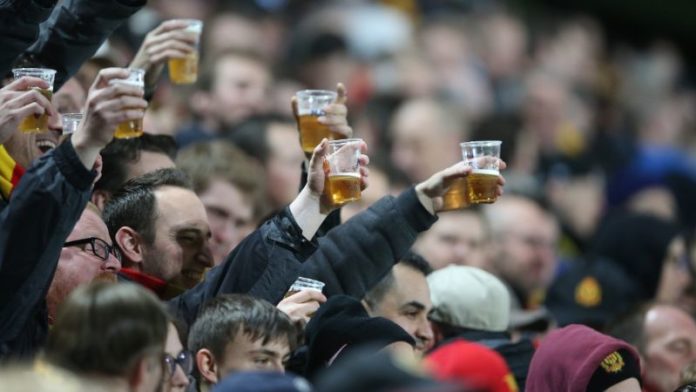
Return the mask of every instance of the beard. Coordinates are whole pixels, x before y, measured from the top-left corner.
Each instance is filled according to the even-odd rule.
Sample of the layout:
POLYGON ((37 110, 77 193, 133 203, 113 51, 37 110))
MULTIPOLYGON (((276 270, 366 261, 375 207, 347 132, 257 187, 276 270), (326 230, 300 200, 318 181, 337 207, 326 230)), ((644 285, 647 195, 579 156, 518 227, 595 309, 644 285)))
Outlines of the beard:
POLYGON ((117 274, 112 272, 103 272, 95 276, 92 280, 92 282, 98 282, 117 283, 118 281, 117 274))

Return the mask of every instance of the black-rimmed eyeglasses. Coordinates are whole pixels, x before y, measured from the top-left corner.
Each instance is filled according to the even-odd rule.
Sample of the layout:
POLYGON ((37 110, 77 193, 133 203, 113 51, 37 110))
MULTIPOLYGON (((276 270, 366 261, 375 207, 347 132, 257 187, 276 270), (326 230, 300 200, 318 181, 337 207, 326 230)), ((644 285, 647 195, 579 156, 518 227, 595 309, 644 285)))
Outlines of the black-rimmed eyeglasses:
POLYGON ((117 247, 109 245, 106 241, 96 237, 87 238, 71 241, 64 243, 63 247, 69 247, 73 246, 82 247, 83 250, 88 250, 103 261, 107 261, 111 253, 117 260, 121 261, 122 259, 120 251, 117 247))
POLYGON ((188 351, 182 351, 175 357, 165 353, 164 360, 166 366, 165 368, 168 372, 169 377, 173 377, 176 371, 176 365, 178 364, 182 369, 187 378, 191 373, 193 369, 193 358, 192 354, 188 351))

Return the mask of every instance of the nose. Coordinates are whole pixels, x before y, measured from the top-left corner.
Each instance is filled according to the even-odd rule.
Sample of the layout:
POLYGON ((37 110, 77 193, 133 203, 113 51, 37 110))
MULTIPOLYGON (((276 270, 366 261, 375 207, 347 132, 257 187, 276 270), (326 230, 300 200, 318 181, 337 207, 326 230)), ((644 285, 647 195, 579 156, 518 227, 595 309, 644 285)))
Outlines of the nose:
POLYGON ((186 388, 189 384, 189 380, 188 375, 185 374, 181 366, 177 364, 175 372, 172 376, 171 381, 172 385, 177 388, 186 388))
POLYGON ((102 268, 103 270, 116 273, 116 272, 120 271, 121 267, 121 263, 114 255, 110 253, 108 258, 103 264, 102 268))
POLYGON ((431 325, 429 321, 425 316, 419 322, 418 328, 416 331, 416 336, 418 339, 423 341, 425 347, 427 348, 432 345, 434 338, 434 334, 431 325))

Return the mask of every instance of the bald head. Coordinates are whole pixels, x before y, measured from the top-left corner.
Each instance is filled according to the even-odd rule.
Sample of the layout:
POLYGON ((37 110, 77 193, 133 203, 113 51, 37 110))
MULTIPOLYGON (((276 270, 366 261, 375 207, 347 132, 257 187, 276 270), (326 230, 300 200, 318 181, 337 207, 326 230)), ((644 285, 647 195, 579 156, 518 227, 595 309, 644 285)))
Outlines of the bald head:
POLYGON ((424 180, 434 173, 451 165, 461 159, 461 151, 458 144, 465 140, 465 121, 458 113, 447 105, 438 101, 430 99, 415 99, 406 102, 396 112, 393 119, 391 129, 393 142, 392 153, 392 159, 398 168, 407 174, 413 182, 419 182, 424 180))

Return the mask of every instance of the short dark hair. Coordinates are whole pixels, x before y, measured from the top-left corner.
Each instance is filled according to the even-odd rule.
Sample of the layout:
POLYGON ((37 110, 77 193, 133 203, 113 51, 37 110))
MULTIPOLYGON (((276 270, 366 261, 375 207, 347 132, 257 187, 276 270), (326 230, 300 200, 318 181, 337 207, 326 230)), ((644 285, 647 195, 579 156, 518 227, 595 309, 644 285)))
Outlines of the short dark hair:
POLYGON ((122 187, 115 192, 104 208, 103 217, 113 241, 117 230, 125 226, 131 227, 141 235, 147 244, 152 244, 155 238, 156 204, 154 192, 157 188, 164 186, 173 186, 191 190, 191 185, 188 177, 182 170, 171 168, 164 168, 127 181, 122 187))
POLYGON ((103 164, 102 169, 102 175, 95 185, 93 190, 103 190, 113 194, 128 180, 127 165, 138 162, 142 151, 152 152, 165 154, 173 160, 176 158, 176 142, 170 135, 156 135, 145 133, 141 137, 126 139, 113 139, 100 153, 102 157, 103 164))
POLYGON ((254 341, 261 340, 265 344, 271 341, 287 340, 291 352, 297 346, 299 335, 297 328, 288 316, 267 301, 247 295, 237 294, 219 295, 204 306, 190 330, 188 344, 188 348, 194 354, 203 348, 209 349, 218 360, 224 360, 226 347, 233 341, 240 331, 254 341))
POLYGON ((46 357, 52 363, 78 373, 94 373, 102 375, 122 377, 128 375, 137 360, 148 354, 163 353, 167 335, 169 318, 163 304, 150 291, 131 283, 119 283, 93 282, 78 288, 70 294, 60 308, 46 345, 46 357))
POLYGON ((606 333, 614 337, 625 341, 638 349, 642 355, 645 351, 646 344, 644 330, 645 321, 647 313, 657 304, 653 302, 648 302, 637 306, 630 310, 626 313, 618 317, 606 327, 606 333))
POLYGON ((294 120, 284 115, 270 113, 272 114, 257 115, 249 118, 236 126, 228 136, 229 140, 233 143, 248 155, 259 160, 261 164, 265 166, 270 156, 270 149, 268 141, 268 130, 270 125, 275 123, 286 124, 295 124, 294 120))
MULTIPOLYGON (((395 282, 393 267, 379 282, 366 293, 363 299, 370 308, 375 308, 384 298, 389 291, 393 289, 395 282)), ((427 261, 423 257, 412 251, 408 251, 401 259, 398 264, 404 265, 410 268, 420 272, 425 276, 429 275, 433 270, 427 261)))

